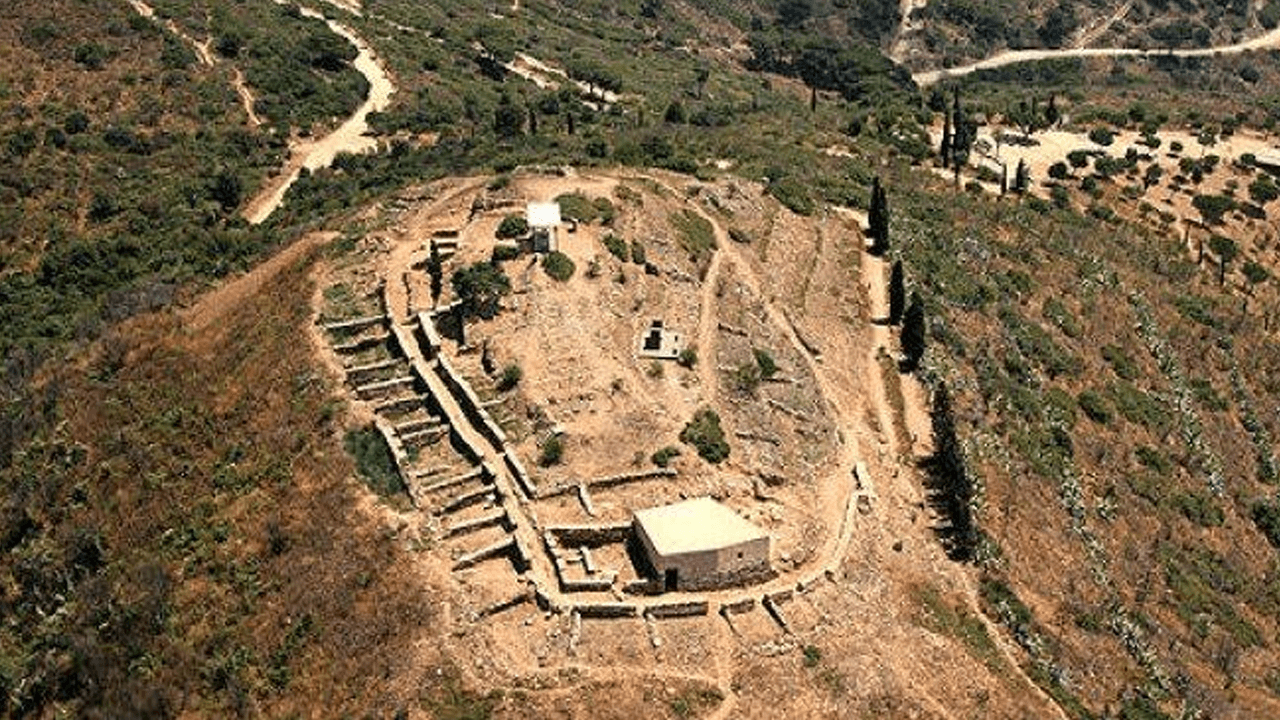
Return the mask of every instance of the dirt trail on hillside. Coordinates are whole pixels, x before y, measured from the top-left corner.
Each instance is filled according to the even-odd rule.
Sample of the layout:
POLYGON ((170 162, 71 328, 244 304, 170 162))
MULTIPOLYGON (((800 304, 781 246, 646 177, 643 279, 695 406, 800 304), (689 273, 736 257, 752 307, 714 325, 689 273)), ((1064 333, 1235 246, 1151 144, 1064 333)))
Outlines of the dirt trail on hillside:
POLYGON ((365 76, 370 86, 366 99, 347 120, 332 132, 317 140, 295 142, 291 150, 291 157, 279 174, 269 180, 246 205, 242 215, 252 224, 261 224, 281 205, 288 190, 298 178, 303 168, 313 171, 330 166, 339 153, 363 153, 377 148, 376 140, 366 135, 368 128, 367 118, 370 113, 385 110, 395 90, 393 81, 367 43, 348 27, 332 20, 328 20, 320 13, 304 7, 302 13, 308 17, 325 20, 332 31, 341 36, 358 49, 358 55, 352 65, 365 76))
POLYGON ((1280 27, 1252 39, 1233 44, 1206 48, 1175 50, 1171 49, 1105 48, 1075 48, 1056 50, 1016 50, 1006 51, 980 61, 945 69, 926 71, 913 74, 913 80, 921 87, 929 86, 943 80, 965 76, 979 70, 997 68, 1020 63, 1045 60, 1069 58, 1116 57, 1209 57, 1221 54, 1237 54, 1249 51, 1280 47, 1280 27))
POLYGON ((208 328, 246 300, 258 294, 266 283, 297 260, 313 249, 338 237, 337 232, 313 232, 300 238, 257 266, 252 271, 226 282, 217 288, 205 294, 193 305, 180 313, 187 329, 194 333, 208 328))
POLYGON ((255 100, 250 89, 247 85, 244 75, 240 68, 237 67, 233 69, 233 86, 240 98, 247 117, 248 125, 252 128, 258 128, 262 123, 261 118, 256 114, 255 107, 255 100))
POLYGON ((1112 13, 1098 20, 1090 26, 1082 29, 1072 46, 1077 49, 1086 48, 1094 42, 1119 21, 1133 8, 1136 0, 1126 0, 1112 13))

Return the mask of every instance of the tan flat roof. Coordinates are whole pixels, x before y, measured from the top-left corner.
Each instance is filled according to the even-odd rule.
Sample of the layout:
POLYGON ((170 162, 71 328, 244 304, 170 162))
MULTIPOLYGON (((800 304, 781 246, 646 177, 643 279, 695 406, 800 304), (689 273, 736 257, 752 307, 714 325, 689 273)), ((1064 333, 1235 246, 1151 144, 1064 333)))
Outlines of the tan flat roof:
POLYGON ((643 529, 657 553, 664 556, 716 550, 767 537, 766 532, 740 516, 733 510, 709 497, 701 497, 669 505, 635 511, 636 521, 643 529))

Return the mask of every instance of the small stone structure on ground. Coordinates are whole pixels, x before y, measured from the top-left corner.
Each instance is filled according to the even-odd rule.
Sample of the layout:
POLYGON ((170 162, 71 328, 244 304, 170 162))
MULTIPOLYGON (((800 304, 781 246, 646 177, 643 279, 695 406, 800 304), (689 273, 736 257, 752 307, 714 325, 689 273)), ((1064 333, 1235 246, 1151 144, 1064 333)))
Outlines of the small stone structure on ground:
POLYGON ((530 202, 527 206, 527 213, 526 218, 529 229, 533 252, 540 253, 546 253, 558 250, 557 229, 561 222, 561 213, 559 204, 555 202, 546 203, 530 202))
POLYGON ((659 507, 635 511, 633 528, 639 544, 666 591, 687 591, 739 585, 758 580, 771 574, 769 562, 770 535, 708 496, 659 507))
POLYGON ((650 327, 641 337, 637 353, 644 358, 673 360, 678 358, 683 348, 683 340, 680 334, 665 329, 663 320, 655 319, 650 321, 650 327))

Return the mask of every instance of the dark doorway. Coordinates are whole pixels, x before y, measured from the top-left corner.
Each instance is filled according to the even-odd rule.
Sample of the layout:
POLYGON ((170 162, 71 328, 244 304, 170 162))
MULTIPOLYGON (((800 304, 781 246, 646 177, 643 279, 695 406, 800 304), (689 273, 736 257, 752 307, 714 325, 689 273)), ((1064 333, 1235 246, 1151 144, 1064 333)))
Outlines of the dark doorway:
POLYGON ((678 589, 678 570, 673 568, 665 570, 665 578, 664 589, 667 591, 674 591, 678 589))

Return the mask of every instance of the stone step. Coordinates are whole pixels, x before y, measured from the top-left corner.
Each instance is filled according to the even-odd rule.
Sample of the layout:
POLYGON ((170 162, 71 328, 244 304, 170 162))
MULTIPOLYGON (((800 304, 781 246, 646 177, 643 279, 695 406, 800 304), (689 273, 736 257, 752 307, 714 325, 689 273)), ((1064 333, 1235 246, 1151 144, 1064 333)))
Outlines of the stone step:
POLYGON ((491 501, 497 501, 497 492, 495 487, 486 485, 475 490, 469 491, 453 498, 438 511, 437 515, 452 513, 480 502, 491 501))
POLYGON ((433 426, 444 425, 443 420, 439 416, 428 414, 424 417, 410 420, 394 425, 395 431, 402 436, 415 431, 427 429, 433 426))
POLYGON ((356 394, 361 396, 412 384, 416 381, 412 375, 407 375, 399 377, 367 384, 355 388, 356 394))
POLYGON ((356 366, 348 367, 345 370, 348 377, 356 375, 369 373, 387 369, 404 364, 403 359, 393 359, 356 366))
POLYGON ((516 540, 512 537, 497 542, 461 556, 454 564, 453 569, 458 570, 467 568, 488 559, 510 553, 516 550, 516 540))
POLYGON ((372 335, 357 339, 348 343, 335 345, 333 348, 336 353, 341 354, 352 354, 385 343, 390 336, 389 332, 381 332, 372 335))
POLYGON ((379 414, 399 412, 409 412, 421 408, 426 404, 427 396, 414 394, 415 395, 399 396, 388 399, 374 405, 373 408, 374 412, 379 414))
POLYGON ((323 324, 323 329, 327 331, 342 331, 359 329, 383 323, 385 323, 388 319, 386 315, 377 315, 323 324))
POLYGON ((471 471, 439 481, 429 486, 422 488, 420 492, 427 493, 431 493, 457 486, 482 477, 484 471, 480 466, 471 471))
POLYGON ((429 443, 434 442, 447 434, 449 429, 447 425, 443 422, 418 430, 403 433, 397 432, 398 436, 402 442, 408 444, 429 443))
POLYGON ((463 534, 488 527, 508 524, 507 512, 501 508, 492 512, 473 519, 457 523, 448 527, 445 532, 446 537, 450 537, 463 534))

